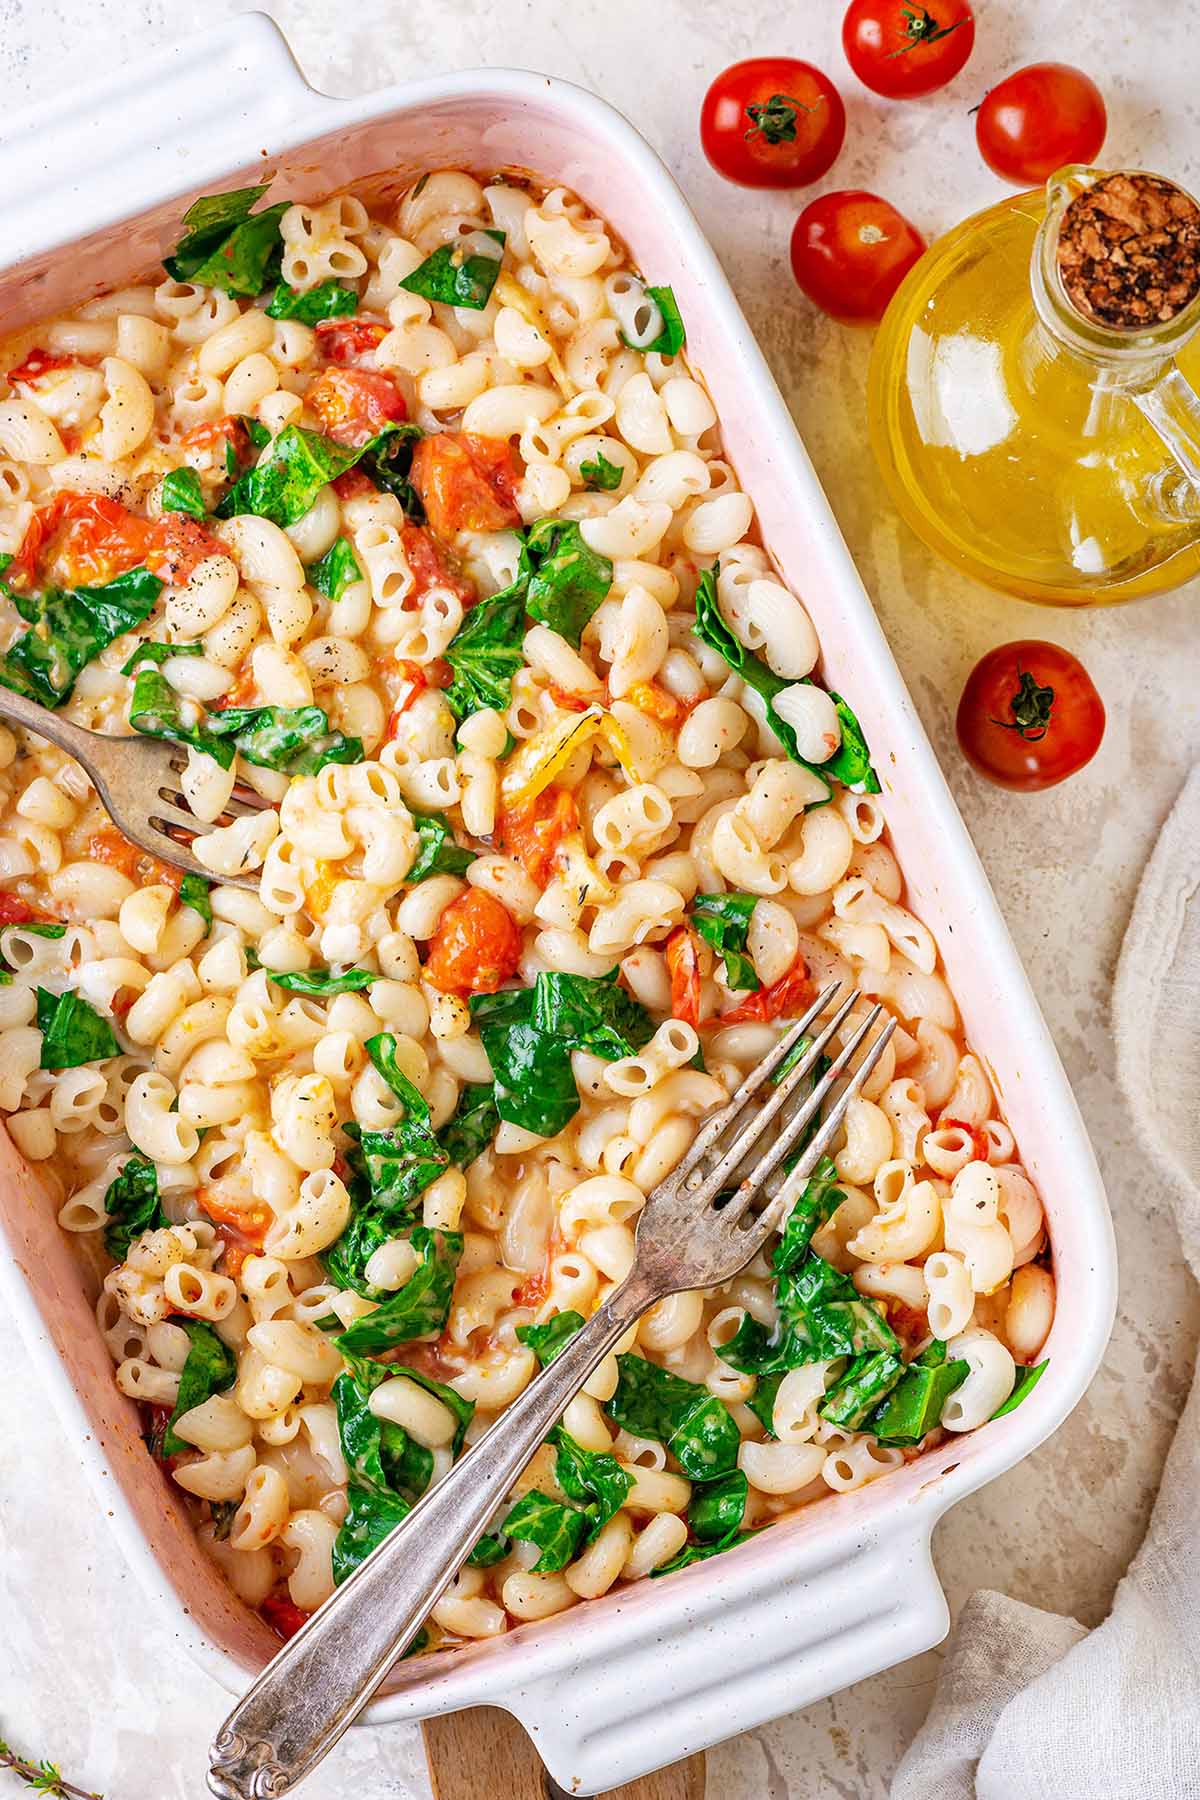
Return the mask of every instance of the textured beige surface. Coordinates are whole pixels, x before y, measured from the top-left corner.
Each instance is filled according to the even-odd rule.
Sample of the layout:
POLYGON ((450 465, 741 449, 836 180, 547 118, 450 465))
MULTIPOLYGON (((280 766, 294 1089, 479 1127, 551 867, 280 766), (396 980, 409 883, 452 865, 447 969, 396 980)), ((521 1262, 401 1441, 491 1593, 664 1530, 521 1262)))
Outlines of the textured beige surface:
MULTIPOLYGON (((952 1608, 980 1584, 1095 1622, 1141 1533, 1192 1363, 1200 1314, 1169 1223, 1141 1172, 1113 1079, 1107 999, 1122 931, 1146 851, 1200 745, 1194 588, 1117 613, 1069 616, 991 597, 934 563, 887 511, 866 445, 863 385, 869 340, 814 316, 792 288, 785 251, 796 203, 787 194, 757 198, 726 186, 706 166, 695 143, 698 103, 709 78, 732 59, 768 51, 812 56, 844 84, 849 142, 827 186, 870 186, 890 195, 932 235, 1002 192, 976 156, 968 111, 998 74, 1035 58, 1074 58, 1101 80, 1111 103, 1108 161, 1137 163, 1200 183, 1200 129, 1194 92, 1196 10, 1189 0, 1166 0, 1147 30, 1123 0, 977 0, 981 33, 972 62, 949 93, 906 107, 885 107, 849 77, 837 41, 843 1, 667 0, 442 0, 422 8, 385 0, 280 0, 272 9, 313 82, 336 94, 360 91, 411 75, 478 63, 539 68, 595 88, 631 116, 675 171, 721 255, 790 401, 1026 960, 1093 1134, 1116 1213, 1123 1297, 1109 1357, 1090 1394, 1058 1436, 1022 1466, 952 1512, 934 1542, 952 1608), (953 712, 966 670, 993 643, 1046 634, 1082 653, 1109 706, 1109 731, 1100 756, 1084 776, 1046 796, 1007 797, 972 777, 953 746, 953 712)), ((183 1657, 121 1563, 19 1343, 0 1318, 0 1618, 0 1731, 118 1800, 200 1796, 207 1740, 226 1708, 222 1692, 183 1657)), ((709 1760, 712 1800, 875 1800, 929 1701, 936 1651, 714 1751, 709 1760)), ((11 105, 241 8, 217 0, 5 0, 0 9, 0 81, 11 105)), ((314 1800, 428 1800, 415 1729, 354 1732, 303 1792, 314 1800)))

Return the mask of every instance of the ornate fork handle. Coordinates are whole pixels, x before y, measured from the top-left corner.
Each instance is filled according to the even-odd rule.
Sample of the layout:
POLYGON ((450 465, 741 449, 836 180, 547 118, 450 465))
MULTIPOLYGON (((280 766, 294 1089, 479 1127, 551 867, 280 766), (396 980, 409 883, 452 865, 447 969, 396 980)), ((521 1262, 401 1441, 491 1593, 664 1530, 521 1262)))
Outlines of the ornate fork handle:
POLYGON ((210 1751, 209 1790, 221 1800, 274 1800, 286 1793, 315 1765, 367 1704, 493 1518, 515 1480, 577 1392, 627 1330, 665 1291, 662 1281, 638 1267, 472 1449, 340 1587, 305 1627, 276 1655, 224 1723, 210 1751))

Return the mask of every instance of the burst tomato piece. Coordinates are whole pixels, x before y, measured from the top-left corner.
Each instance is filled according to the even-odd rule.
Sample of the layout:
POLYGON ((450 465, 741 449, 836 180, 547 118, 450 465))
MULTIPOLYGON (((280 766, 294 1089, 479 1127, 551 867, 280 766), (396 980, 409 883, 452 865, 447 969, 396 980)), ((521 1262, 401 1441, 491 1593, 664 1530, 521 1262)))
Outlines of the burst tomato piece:
POLYGON ((985 1132, 980 1128, 968 1124, 964 1121, 951 1117, 938 1117, 937 1129, 956 1129, 962 1131, 971 1141, 973 1148, 972 1160, 988 1161, 990 1145, 985 1132))
POLYGON ((624 697, 642 713, 658 722, 673 728, 678 726, 692 708, 686 703, 678 699, 653 680, 633 684, 624 697))
POLYGON ((0 926, 32 922, 57 922, 51 916, 41 911, 19 896, 10 892, 0 891, 0 926))
POLYGON ((466 606, 474 604, 477 598, 474 588, 454 567, 448 555, 425 529, 406 520, 401 527, 402 548, 414 579, 414 587, 404 604, 414 607, 430 589, 437 587, 450 588, 466 606))
POLYGON ((364 496, 378 491, 375 485, 361 469, 353 468, 337 478, 331 485, 341 501, 346 501, 364 496))
POLYGON ((520 523, 520 514, 513 497, 522 472, 520 462, 507 441, 466 433, 440 433, 425 437, 415 448, 411 479, 423 502, 430 527, 438 536, 452 540, 460 531, 490 532, 507 529, 520 523))
POLYGON ((201 1188, 196 1193, 197 1202, 208 1217, 215 1223, 232 1229, 249 1244, 260 1248, 275 1215, 265 1202, 256 1201, 247 1206, 224 1200, 210 1190, 201 1188))
POLYGON ((426 979, 441 991, 460 994, 496 992, 517 970, 522 948, 521 929, 497 898, 479 888, 469 888, 452 901, 442 914, 423 970, 426 979))
POLYGON ((579 829, 579 818, 574 798, 569 790, 549 786, 524 806, 502 811, 499 821, 498 836, 501 847, 518 861, 538 887, 545 887, 554 871, 560 847, 566 836, 579 829))
POLYGON ((759 57, 730 66, 713 81, 702 104, 700 127, 702 148, 711 165, 728 180, 750 187, 783 188, 807 185, 821 178, 834 163, 844 140, 847 119, 842 99, 832 81, 814 65, 791 58, 759 57))
POLYGON ((216 453, 216 458, 223 466, 225 445, 232 446, 240 464, 245 461, 250 447, 249 438, 241 419, 232 415, 226 416, 195 426, 179 440, 179 449, 185 453, 209 451, 216 453))
POLYGON ((224 545, 206 531, 197 519, 184 513, 172 512, 163 515, 149 525, 145 554, 146 566, 169 585, 184 585, 199 565, 209 557, 226 554, 224 545))
POLYGON ((797 957, 791 968, 773 985, 749 995, 738 1006, 720 1016, 720 1025, 744 1022, 764 1022, 794 1016, 813 1000, 814 992, 807 965, 801 955, 797 957))
POLYGON ((304 397, 305 405, 317 416, 323 432, 335 442, 347 447, 360 448, 390 423, 403 421, 408 413, 403 397, 390 379, 378 372, 357 368, 329 367, 314 379, 304 397))
POLYGON ((670 976, 672 1017, 694 1026, 699 1024, 700 994, 699 944, 696 937, 689 927, 681 925, 674 929, 666 940, 665 953, 670 976))
POLYGON ((396 664, 405 684, 390 714, 385 734, 385 741, 392 741, 396 737, 400 719, 429 684, 424 666, 408 660, 402 659, 396 664))
POLYGON ((295 1605, 287 1595, 281 1592, 274 1592, 265 1599, 258 1608, 261 1617, 268 1623, 281 1639, 286 1641, 295 1635, 312 1615, 295 1605))
POLYGON ((997 647, 983 657, 969 675, 959 706, 956 725, 960 748, 975 768, 995 784, 1019 791, 1036 791, 1055 785, 1081 769, 1093 758, 1102 740, 1106 721, 1104 703, 1082 664, 1066 649, 1045 641, 1023 640, 997 647))
POLYGON ((372 367, 374 352, 391 328, 387 322, 368 316, 322 320, 315 326, 319 353, 338 365, 354 365, 365 359, 372 367))
POLYGON ((86 849, 88 859, 100 862, 116 869, 139 886, 168 885, 178 892, 182 879, 182 871, 156 858, 126 838, 115 826, 107 825, 97 830, 88 841, 86 849))
POLYGON ((550 1289, 550 1273, 548 1263, 543 1268, 528 1278, 513 1296, 513 1306, 519 1308, 537 1308, 545 1299, 550 1289))
POLYGON ((548 685, 548 690, 557 705, 564 710, 579 712, 586 711, 593 702, 582 695, 565 689, 552 682, 548 685))
POLYGON ((149 526, 117 501, 99 494, 62 493, 35 513, 17 558, 32 574, 39 559, 46 561, 54 578, 63 586, 100 585, 144 561, 149 526))
POLYGON ((59 355, 36 347, 31 349, 23 363, 8 372, 8 381, 27 385, 37 383, 44 375, 73 366, 76 359, 63 355, 59 355))

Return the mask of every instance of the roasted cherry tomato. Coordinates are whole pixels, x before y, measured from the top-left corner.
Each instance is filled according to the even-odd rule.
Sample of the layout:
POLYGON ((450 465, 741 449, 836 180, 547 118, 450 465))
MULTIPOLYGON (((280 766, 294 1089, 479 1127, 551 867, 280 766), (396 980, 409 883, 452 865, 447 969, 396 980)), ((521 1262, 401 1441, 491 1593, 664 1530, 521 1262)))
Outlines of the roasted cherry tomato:
POLYGON ((971 54, 975 35, 974 15, 968 0, 933 0, 930 6, 899 0, 852 0, 843 23, 843 45, 849 65, 865 86, 888 98, 915 98, 942 88, 959 73, 971 54))
POLYGON ((501 810, 498 825, 499 846, 518 861, 540 889, 547 885, 556 865, 559 848, 567 836, 579 830, 579 817, 571 791, 551 785, 522 807, 501 810))
POLYGON ((787 58, 753 58, 734 65, 713 80, 702 105, 700 127, 703 151, 714 168, 729 180, 751 187, 782 188, 807 185, 821 178, 834 163, 844 140, 846 122, 844 105, 835 86, 822 71, 805 62, 787 58))
POLYGON ((260 1614, 282 1639, 287 1640, 296 1634, 312 1615, 296 1606, 285 1592, 278 1592, 267 1595, 258 1608, 260 1614))
POLYGON ((184 585, 201 562, 212 556, 227 554, 225 546, 207 532, 197 519, 181 512, 168 512, 149 524, 144 555, 146 566, 169 585, 184 585))
POLYGON ((514 496, 523 471, 508 441, 461 432, 433 434, 422 439, 413 454, 411 480, 423 503, 431 530, 444 539, 453 539, 460 531, 487 532, 504 530, 521 523, 514 496))
POLYGON ((86 847, 87 858, 114 868, 139 886, 166 885, 178 893, 183 872, 176 867, 159 860, 124 836, 113 824, 100 826, 89 838, 86 847))
POLYGON ((698 939, 688 926, 680 925, 671 932, 666 941, 665 952, 670 977, 671 995, 671 1012, 673 1017, 694 1026, 699 1023, 700 994, 701 990, 698 939))
POLYGON ((0 927, 34 921, 43 922, 56 922, 51 917, 17 895, 7 891, 0 891, 0 927))
POLYGON ((49 352, 43 349, 36 347, 31 349, 23 362, 8 372, 8 380, 13 383, 30 384, 36 383, 49 374, 63 370, 74 365, 74 358, 49 352))
POLYGON ((406 605, 415 607, 432 587, 450 588, 466 606, 474 605, 478 598, 476 589, 457 571, 452 554, 437 542, 428 531, 405 520, 400 529, 403 550, 413 578, 413 587, 404 599, 406 605))
POLYGON ((423 972, 426 980, 445 993, 494 993, 517 971, 522 945, 520 928, 500 901, 481 888, 467 888, 442 911, 423 972))
POLYGON ((322 320, 315 327, 319 352, 333 362, 344 365, 361 363, 374 368, 374 352, 391 328, 388 322, 364 316, 349 319, 341 318, 322 320))
POLYGON ((1046 181, 1056 170, 1068 164, 1094 162, 1103 145, 1107 129, 1107 114, 1102 94, 1091 78, 1079 70, 1061 63, 1039 63, 1017 71, 987 93, 976 115, 976 136, 981 155, 990 168, 1003 179, 1021 187, 1033 187, 1046 181))
POLYGON ((790 251, 793 273, 800 288, 815 303, 834 318, 847 323, 876 323, 905 276, 927 248, 923 237, 890 203, 864 190, 845 190, 824 194, 803 210, 793 230, 790 251))
POLYGON ((406 403, 392 381, 382 373, 360 368, 328 367, 311 383, 304 396, 305 406, 315 413, 325 434, 341 445, 357 448, 365 444, 388 423, 404 420, 407 415, 406 403))
POLYGON ((997 647, 982 658, 968 677, 957 713, 957 735, 964 754, 979 772, 998 785, 1021 791, 1036 791, 1057 784, 1087 764, 1099 748, 1105 728, 1105 708, 1096 688, 1077 658, 1051 642, 1024 640, 997 647))
POLYGON ((776 982, 749 995, 736 1007, 720 1016, 720 1025, 742 1022, 763 1022, 795 1016, 812 1002, 814 991, 807 964, 798 954, 792 967, 776 982))

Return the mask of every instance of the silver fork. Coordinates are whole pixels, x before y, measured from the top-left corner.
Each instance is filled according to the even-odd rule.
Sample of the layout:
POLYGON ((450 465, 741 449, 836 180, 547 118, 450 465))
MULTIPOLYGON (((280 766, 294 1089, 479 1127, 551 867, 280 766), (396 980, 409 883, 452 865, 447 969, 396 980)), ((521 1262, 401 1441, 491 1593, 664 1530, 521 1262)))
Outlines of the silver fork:
MULTIPOLYGON (((192 839, 214 828, 189 811, 179 780, 186 765, 182 747, 147 736, 111 736, 87 730, 4 686, 0 686, 0 718, 26 728, 55 743, 85 768, 106 811, 122 834, 151 855, 211 881, 215 877, 188 848, 192 839)), ((247 786, 238 786, 217 824, 227 824, 234 818, 262 810, 269 803, 247 786)), ((258 889, 257 874, 220 876, 221 883, 258 889)))
POLYGON ((735 1276, 768 1240, 833 1140, 851 1099, 869 1077, 896 1027, 889 1018, 868 1043, 883 1009, 873 1006, 800 1105, 787 1105, 860 1000, 852 992, 758 1108, 745 1117, 744 1109, 840 992, 835 981, 743 1081, 730 1101, 703 1125, 685 1159, 650 1195, 638 1219, 635 1263, 624 1281, 502 1416, 271 1661, 222 1726, 210 1750, 209 1790, 221 1800, 283 1796, 321 1760, 375 1693, 504 1501, 515 1479, 598 1365, 652 1304, 678 1291, 714 1286, 735 1276), (767 1183, 832 1095, 836 1096, 794 1168, 770 1194, 767 1183), (778 1120, 777 1133, 751 1166, 746 1161, 764 1132, 778 1120), (757 1215, 750 1211, 760 1197, 767 1203, 757 1215))

